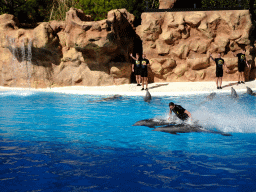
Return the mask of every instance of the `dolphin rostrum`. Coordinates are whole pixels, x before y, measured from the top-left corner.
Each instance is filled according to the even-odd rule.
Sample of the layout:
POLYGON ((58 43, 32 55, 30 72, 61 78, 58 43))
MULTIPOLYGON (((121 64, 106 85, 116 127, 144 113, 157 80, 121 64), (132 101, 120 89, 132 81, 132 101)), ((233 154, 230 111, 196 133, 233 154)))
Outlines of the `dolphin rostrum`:
POLYGON ((255 94, 250 87, 246 86, 247 90, 247 94, 254 96, 256 96, 256 92, 255 94))
POLYGON ((150 91, 149 93, 148 89, 146 89, 146 94, 144 98, 145 103, 146 102, 150 102, 152 97, 151 96, 150 91))
POLYGON ((231 89, 231 97, 234 98, 238 98, 238 96, 234 88, 232 86, 231 89))

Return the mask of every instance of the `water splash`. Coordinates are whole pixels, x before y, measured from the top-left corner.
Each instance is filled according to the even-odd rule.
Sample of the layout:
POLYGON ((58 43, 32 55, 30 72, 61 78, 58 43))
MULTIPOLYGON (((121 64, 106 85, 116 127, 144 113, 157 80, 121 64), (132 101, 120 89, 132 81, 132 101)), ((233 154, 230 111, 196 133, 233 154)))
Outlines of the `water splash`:
POLYGON ((193 112, 193 117, 200 121, 200 125, 208 129, 216 129, 224 132, 237 133, 255 133, 256 131, 255 124, 256 126, 256 119, 252 110, 243 103, 237 100, 227 97, 223 98, 219 98, 210 102, 198 107, 196 111, 193 112))

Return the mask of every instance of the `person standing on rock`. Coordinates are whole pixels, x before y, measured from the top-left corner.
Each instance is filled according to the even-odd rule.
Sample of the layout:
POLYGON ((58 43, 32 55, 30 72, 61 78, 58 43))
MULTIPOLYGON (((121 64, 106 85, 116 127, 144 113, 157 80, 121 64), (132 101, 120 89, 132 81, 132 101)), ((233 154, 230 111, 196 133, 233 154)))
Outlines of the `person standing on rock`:
POLYGON ((244 85, 245 81, 245 74, 244 76, 245 64, 246 64, 249 69, 249 66, 245 56, 245 54, 246 50, 244 49, 243 48, 242 53, 239 53, 235 55, 233 52, 233 56, 235 57, 238 57, 238 72, 239 70, 238 79, 238 84, 243 83, 244 85))
POLYGON ((142 90, 144 90, 144 85, 146 85, 146 90, 148 90, 148 69, 149 61, 146 57, 146 54, 144 54, 142 55, 141 64, 141 70, 142 86, 142 90))
POLYGON ((137 86, 142 86, 140 85, 141 81, 141 60, 138 53, 136 53, 136 57, 137 58, 133 57, 132 53, 130 54, 131 58, 135 61, 134 62, 132 65, 132 72, 134 72, 136 78, 137 86))
POLYGON ((216 66, 216 81, 217 89, 222 89, 221 85, 222 85, 223 69, 223 65, 227 68, 227 72, 229 72, 228 68, 227 67, 224 62, 224 59, 221 58, 221 54, 219 52, 218 54, 218 58, 213 58, 211 53, 210 52, 210 57, 214 62, 215 60, 216 66))

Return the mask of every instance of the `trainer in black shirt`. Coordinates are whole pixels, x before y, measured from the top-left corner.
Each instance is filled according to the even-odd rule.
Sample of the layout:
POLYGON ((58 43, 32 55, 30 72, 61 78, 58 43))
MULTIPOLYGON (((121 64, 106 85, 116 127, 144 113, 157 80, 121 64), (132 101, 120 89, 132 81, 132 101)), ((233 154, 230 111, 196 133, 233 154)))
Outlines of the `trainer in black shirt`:
POLYGON ((169 105, 170 111, 170 115, 171 115, 173 111, 179 119, 183 120, 183 121, 188 119, 190 117, 192 121, 192 117, 190 112, 185 109, 181 106, 173 103, 174 102, 170 102, 169 105))
POLYGON ((242 52, 243 53, 239 53, 235 55, 233 52, 233 56, 238 57, 238 73, 239 71, 238 78, 238 84, 243 83, 245 82, 245 78, 244 74, 245 68, 245 63, 249 69, 249 66, 245 56, 245 54, 246 50, 244 48, 242 52))
POLYGON ((141 80, 141 61, 140 57, 138 53, 136 53, 136 57, 137 58, 133 57, 132 53, 130 54, 131 58, 135 61, 134 62, 132 65, 132 72, 134 72, 136 78, 137 86, 140 86, 141 80))
POLYGON ((141 64, 141 70, 142 86, 142 90, 144 90, 144 86, 146 83, 146 91, 148 88, 148 70, 149 60, 147 59, 145 54, 142 55, 141 64))
POLYGON ((223 65, 227 68, 227 72, 229 72, 229 71, 226 65, 225 64, 224 59, 221 58, 221 54, 219 52, 218 54, 218 58, 213 58, 211 53, 210 55, 210 57, 216 64, 216 81, 217 89, 222 89, 221 85, 222 85, 223 69, 223 65))

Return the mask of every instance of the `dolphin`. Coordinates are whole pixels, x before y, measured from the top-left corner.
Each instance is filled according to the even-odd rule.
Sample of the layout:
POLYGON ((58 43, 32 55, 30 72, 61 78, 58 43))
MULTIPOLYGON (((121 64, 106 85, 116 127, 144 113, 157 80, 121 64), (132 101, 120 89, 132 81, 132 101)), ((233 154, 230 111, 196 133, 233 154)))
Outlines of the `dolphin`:
POLYGON ((132 125, 135 126, 146 126, 151 128, 155 128, 157 126, 162 126, 172 124, 174 124, 174 122, 170 122, 164 119, 150 118, 152 119, 149 119, 141 120, 137 122, 134 124, 132 125))
POLYGON ((211 94, 207 96, 206 99, 208 100, 212 100, 216 95, 216 93, 215 92, 211 92, 213 93, 209 93, 211 94))
POLYGON ((231 97, 234 98, 238 98, 238 96, 234 88, 232 86, 231 89, 231 97))
POLYGON ((211 94, 207 96, 205 101, 203 101, 197 105, 201 105, 204 104, 208 101, 210 101, 214 99, 216 95, 216 93, 215 92, 211 92, 213 93, 209 93, 211 94))
POLYGON ((175 122, 171 122, 164 119, 150 118, 152 119, 147 119, 136 122, 133 126, 144 126, 155 129, 152 131, 157 131, 169 133, 173 134, 182 133, 200 132, 209 133, 220 134, 224 136, 233 136, 230 134, 219 131, 217 131, 205 129, 202 126, 198 125, 198 121, 191 125, 184 122, 178 124, 175 122))
POLYGON ((123 96, 117 94, 116 95, 101 99, 100 100, 90 101, 88 102, 98 102, 109 101, 117 99, 119 99, 123 96))
POLYGON ((246 86, 247 90, 247 94, 254 96, 256 96, 256 92, 255 94, 250 87, 246 86))
POLYGON ((146 94, 144 98, 145 103, 146 102, 150 102, 152 97, 151 96, 150 91, 149 93, 148 89, 146 89, 146 94))
POLYGON ((203 128, 202 126, 198 125, 180 124, 176 124, 178 125, 169 125, 162 127, 155 128, 153 131, 157 131, 164 132, 172 134, 183 133, 189 133, 193 132, 202 133, 209 133, 220 134, 224 136, 233 136, 230 134, 219 131, 209 130, 203 128))

